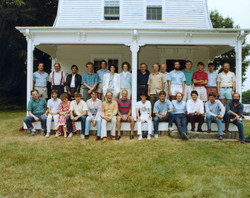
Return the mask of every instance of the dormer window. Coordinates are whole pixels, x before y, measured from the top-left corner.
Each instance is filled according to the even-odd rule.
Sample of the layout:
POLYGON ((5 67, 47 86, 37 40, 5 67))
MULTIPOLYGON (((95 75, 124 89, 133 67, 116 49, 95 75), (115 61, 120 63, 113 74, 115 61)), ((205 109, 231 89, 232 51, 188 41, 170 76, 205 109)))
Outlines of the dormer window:
POLYGON ((112 0, 114 1, 109 0, 105 0, 104 3, 104 19, 107 20, 119 20, 119 0, 112 0))
POLYGON ((147 0, 147 20, 162 20, 162 0, 147 0))

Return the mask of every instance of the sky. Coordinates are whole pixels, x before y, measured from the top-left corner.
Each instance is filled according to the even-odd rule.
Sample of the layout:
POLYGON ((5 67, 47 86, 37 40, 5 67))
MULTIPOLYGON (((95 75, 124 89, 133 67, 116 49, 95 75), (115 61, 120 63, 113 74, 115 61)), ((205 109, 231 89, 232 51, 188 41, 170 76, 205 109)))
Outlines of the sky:
MULTIPOLYGON (((250 16, 249 12, 250 6, 250 0, 207 0, 209 12, 216 9, 223 17, 228 17, 232 18, 235 23, 235 25, 239 25, 241 29, 242 28, 246 29, 250 29, 250 16)), ((249 89, 250 83, 250 66, 249 66, 247 71, 246 76, 249 76, 243 84, 244 86, 241 91, 245 91, 249 89)), ((247 42, 250 43, 250 36, 247 37, 247 42)), ((248 58, 250 61, 250 56, 248 58)))

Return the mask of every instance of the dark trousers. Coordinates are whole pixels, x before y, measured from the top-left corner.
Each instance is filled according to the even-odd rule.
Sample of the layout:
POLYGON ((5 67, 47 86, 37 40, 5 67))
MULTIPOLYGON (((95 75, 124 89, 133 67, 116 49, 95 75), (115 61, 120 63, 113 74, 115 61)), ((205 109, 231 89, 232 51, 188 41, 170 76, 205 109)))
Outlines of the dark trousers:
POLYGON ((191 123, 191 126, 194 130, 195 126, 195 122, 199 122, 198 127, 198 129, 201 129, 202 125, 204 121, 204 114, 202 114, 198 115, 194 113, 191 113, 187 115, 188 121, 192 122, 191 123))
MULTIPOLYGON (((141 94, 143 92, 145 92, 147 95, 148 91, 148 87, 146 86, 137 86, 137 101, 141 101, 140 93, 141 94)), ((149 97, 147 97, 147 100, 149 100, 149 97)))
POLYGON ((60 96, 63 92, 64 94, 64 86, 62 85, 52 85, 52 91, 54 89, 58 90, 58 98, 60 98, 60 96))
POLYGON ((85 88, 83 88, 83 96, 82 97, 85 102, 89 99, 91 98, 91 94, 88 94, 89 89, 85 88))
POLYGON ((76 92, 76 88, 69 88, 69 93, 70 91, 71 95, 67 94, 69 95, 69 99, 70 101, 74 100, 74 93, 76 92))
MULTIPOLYGON (((36 122, 36 121, 32 116, 29 116, 25 117, 23 121, 24 121, 28 129, 30 130, 34 128, 32 124, 32 122, 36 122)), ((40 120, 42 129, 46 129, 46 118, 47 120, 46 116, 45 116, 42 114, 32 114, 35 116, 39 118, 40 120)))
MULTIPOLYGON (((81 134, 85 134, 85 129, 86 117, 88 116, 83 116, 79 118, 75 121, 81 121, 81 134)), ((70 117, 70 116, 69 114, 66 118, 67 128, 67 132, 72 132, 73 128, 72 130, 72 121, 70 117)), ((72 116, 77 117, 77 115, 74 115, 72 116)))
POLYGON ((187 118, 185 114, 175 114, 175 118, 174 121, 177 127, 180 134, 180 136, 182 132, 183 134, 183 132, 187 134, 187 118))
POLYGON ((152 113, 154 110, 154 105, 157 100, 159 100, 159 95, 157 94, 150 94, 150 100, 152 108, 152 113))

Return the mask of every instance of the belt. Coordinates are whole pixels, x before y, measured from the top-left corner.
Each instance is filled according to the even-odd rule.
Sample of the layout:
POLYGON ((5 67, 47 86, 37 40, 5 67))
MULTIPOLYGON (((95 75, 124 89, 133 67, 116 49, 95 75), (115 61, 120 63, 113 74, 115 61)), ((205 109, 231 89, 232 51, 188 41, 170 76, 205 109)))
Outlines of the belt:
POLYGON ((218 87, 212 86, 206 86, 206 88, 216 88, 218 87))
POLYGON ((149 86, 147 85, 136 85, 139 86, 149 86))
POLYGON ((233 88, 231 87, 222 87, 220 88, 225 88, 225 89, 229 88, 233 88))
POLYGON ((186 86, 191 86, 193 84, 186 84, 186 86))

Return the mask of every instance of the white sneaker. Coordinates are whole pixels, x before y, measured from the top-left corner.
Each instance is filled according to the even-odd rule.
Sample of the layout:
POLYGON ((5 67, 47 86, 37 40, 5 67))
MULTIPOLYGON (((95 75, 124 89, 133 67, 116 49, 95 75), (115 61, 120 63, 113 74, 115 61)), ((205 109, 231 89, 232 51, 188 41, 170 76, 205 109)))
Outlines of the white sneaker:
POLYGON ((168 131, 171 132, 169 131, 174 131, 174 128, 172 127, 168 127, 168 131))
POLYGON ((155 134, 154 137, 157 138, 158 138, 158 134, 155 134))
POLYGON ((142 139, 142 135, 139 135, 138 140, 141 140, 142 139))
POLYGON ((81 134, 81 139, 84 139, 85 138, 84 134, 81 134))
POLYGON ((45 137, 49 138, 50 136, 50 132, 47 132, 46 136, 45 137))
POLYGON ((71 132, 68 137, 68 138, 72 138, 73 134, 72 132, 71 132))
POLYGON ((55 137, 59 137, 59 133, 57 131, 55 137))
POLYGON ((151 134, 148 134, 147 137, 148 140, 152 139, 151 138, 151 134))

